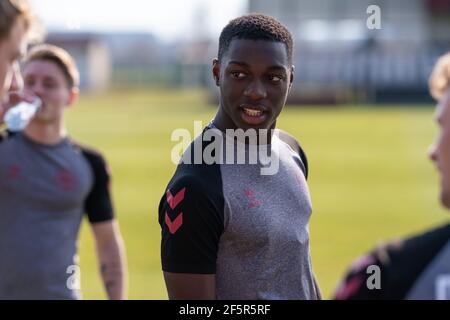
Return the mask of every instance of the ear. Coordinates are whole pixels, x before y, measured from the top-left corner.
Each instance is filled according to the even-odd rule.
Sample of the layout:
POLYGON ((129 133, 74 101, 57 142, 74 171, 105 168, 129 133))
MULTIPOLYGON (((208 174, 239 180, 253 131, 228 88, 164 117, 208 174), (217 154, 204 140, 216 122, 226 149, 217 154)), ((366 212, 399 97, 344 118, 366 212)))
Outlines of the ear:
POLYGON ((216 86, 219 86, 220 84, 220 63, 218 59, 216 58, 214 58, 212 64, 212 71, 216 86))
POLYGON ((79 89, 78 87, 74 87, 68 90, 70 90, 70 91, 68 99, 67 106, 72 106, 77 100, 79 96, 79 89))
POLYGON ((293 64, 291 67, 291 70, 289 82, 289 90, 291 89, 293 84, 295 71, 295 67, 293 64))

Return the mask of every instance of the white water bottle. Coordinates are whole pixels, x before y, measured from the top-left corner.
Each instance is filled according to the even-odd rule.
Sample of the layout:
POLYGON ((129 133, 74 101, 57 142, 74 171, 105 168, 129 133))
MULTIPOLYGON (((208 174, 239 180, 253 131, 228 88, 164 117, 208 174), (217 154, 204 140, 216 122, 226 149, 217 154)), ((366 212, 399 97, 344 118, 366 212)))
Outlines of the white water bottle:
POLYGON ((39 109, 42 105, 42 101, 39 97, 35 97, 32 103, 27 102, 23 101, 19 103, 19 104, 12 108, 7 111, 4 117, 4 121, 8 130, 13 131, 11 132, 16 132, 24 130, 39 109))

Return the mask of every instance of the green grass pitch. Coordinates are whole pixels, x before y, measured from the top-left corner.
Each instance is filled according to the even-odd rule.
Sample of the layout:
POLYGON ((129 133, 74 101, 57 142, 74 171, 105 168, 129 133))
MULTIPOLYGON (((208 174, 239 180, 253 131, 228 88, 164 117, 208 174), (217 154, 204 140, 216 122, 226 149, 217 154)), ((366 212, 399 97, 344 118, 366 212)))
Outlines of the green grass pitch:
MULTIPOLYGON (((326 299, 330 298, 345 270, 354 259, 381 241, 412 233, 448 220, 448 215, 438 204, 438 180, 436 172, 427 157, 427 148, 433 141, 437 130, 432 120, 433 108, 346 106, 347 107, 304 108, 286 107, 277 125, 296 136, 306 150, 310 165, 309 183, 313 204, 313 213, 310 228, 313 266, 326 299)), ((190 91, 135 90, 117 92, 94 96, 84 95, 75 107, 68 111, 67 124, 72 137, 101 150, 107 156, 113 175, 113 192, 116 210, 127 249, 129 276, 129 298, 134 299, 167 299, 160 264, 160 230, 157 220, 157 205, 175 168, 170 159, 171 148, 177 143, 170 140, 171 132, 177 128, 186 128, 193 132, 193 120, 201 120, 206 125, 217 109, 207 104, 202 92, 190 91)), ((83 295, 85 299, 102 299, 106 298, 99 276, 93 240, 86 220, 82 227, 79 246, 83 295)))

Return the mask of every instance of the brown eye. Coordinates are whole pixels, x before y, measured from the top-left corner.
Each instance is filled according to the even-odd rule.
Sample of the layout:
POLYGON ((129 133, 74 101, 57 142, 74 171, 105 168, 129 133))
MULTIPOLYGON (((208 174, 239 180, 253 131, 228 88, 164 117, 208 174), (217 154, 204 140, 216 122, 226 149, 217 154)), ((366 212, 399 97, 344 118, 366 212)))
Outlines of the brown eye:
POLYGON ((282 81, 283 79, 283 77, 282 76, 272 75, 270 76, 269 77, 270 81, 276 83, 278 83, 282 81))
POLYGON ((238 71, 232 71, 231 74, 232 77, 236 79, 242 79, 246 77, 246 74, 242 72, 238 71))
POLYGON ((54 88, 55 87, 56 87, 55 83, 50 81, 48 82, 44 82, 44 87, 50 89, 54 88))

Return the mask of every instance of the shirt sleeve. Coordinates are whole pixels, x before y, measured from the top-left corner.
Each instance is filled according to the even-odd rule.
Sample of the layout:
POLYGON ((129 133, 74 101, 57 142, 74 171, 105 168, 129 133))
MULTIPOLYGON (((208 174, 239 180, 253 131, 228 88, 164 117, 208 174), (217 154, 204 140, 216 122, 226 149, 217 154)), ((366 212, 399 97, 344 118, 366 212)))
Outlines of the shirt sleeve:
MULTIPOLYGON (((370 253, 360 258, 353 263, 344 279, 340 284, 335 294, 334 299, 337 300, 378 300, 382 298, 380 290, 374 289, 370 289, 367 283, 371 274, 367 273, 369 266, 378 266, 382 271, 382 265, 375 253, 370 253)), ((379 275, 383 275, 381 271, 379 275)))
POLYGON ((450 232, 450 224, 448 225, 439 227, 421 234, 415 235, 408 238, 399 239, 380 245, 370 253, 354 263, 338 290, 335 297, 337 299, 354 300, 366 299, 399 300, 405 299, 415 283, 420 276, 438 254, 448 241, 450 232), (380 288, 373 288, 375 272, 377 272, 373 267, 378 267, 380 279, 380 288))
POLYGON ((177 273, 204 274, 216 274, 216 263, 220 237, 223 231, 223 196, 216 194, 214 186, 207 186, 196 177, 185 176, 170 183, 160 202, 159 209, 159 222, 162 230, 161 255, 163 271, 177 273))
POLYGON ((110 182, 111 180, 107 164, 103 157, 98 153, 85 149, 81 151, 90 165, 94 176, 94 182, 91 190, 85 201, 85 211, 91 224, 95 223, 107 221, 114 219, 114 212, 110 188, 110 182))

